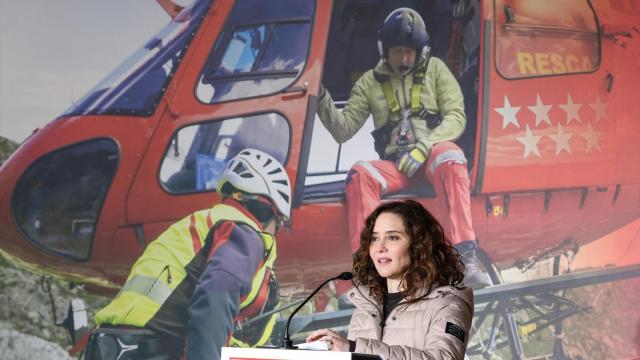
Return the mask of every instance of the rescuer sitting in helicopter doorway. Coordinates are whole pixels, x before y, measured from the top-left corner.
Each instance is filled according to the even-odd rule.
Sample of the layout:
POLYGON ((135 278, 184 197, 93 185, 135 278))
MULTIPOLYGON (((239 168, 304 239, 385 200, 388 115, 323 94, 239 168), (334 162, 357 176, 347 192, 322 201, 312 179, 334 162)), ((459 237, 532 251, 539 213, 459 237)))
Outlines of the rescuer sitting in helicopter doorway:
POLYGON ((276 256, 276 243, 274 235, 290 215, 291 183, 284 168, 275 158, 259 150, 244 149, 227 163, 217 184, 217 190, 222 196, 222 201, 211 208, 195 212, 174 224, 149 245, 133 266, 126 282, 111 303, 97 313, 95 320, 99 327, 92 334, 86 350, 88 359, 176 359, 184 356, 188 359, 219 359, 221 346, 256 346, 265 344, 271 335, 275 322, 275 314, 268 316, 251 326, 251 333, 233 332, 237 320, 250 318, 268 312, 277 306, 278 290, 272 270, 276 256))
POLYGON ((347 142, 363 125, 371 114, 376 128, 372 133, 375 147, 381 160, 357 162, 349 171, 346 182, 346 196, 351 249, 354 253, 359 247, 359 236, 364 226, 364 218, 379 205, 382 194, 396 192, 419 181, 421 177, 415 175, 420 171, 435 188, 438 206, 438 214, 447 236, 462 256, 465 267, 464 283, 474 289, 490 285, 489 277, 479 266, 475 251, 478 245, 472 225, 467 161, 463 152, 454 142, 463 132, 466 124, 463 97, 459 84, 444 62, 429 54, 429 37, 423 19, 414 9, 398 8, 388 15, 379 33, 378 46, 381 59, 376 67, 366 72, 358 79, 342 112, 338 111, 328 91, 321 85, 317 113, 322 122, 338 143, 347 142))

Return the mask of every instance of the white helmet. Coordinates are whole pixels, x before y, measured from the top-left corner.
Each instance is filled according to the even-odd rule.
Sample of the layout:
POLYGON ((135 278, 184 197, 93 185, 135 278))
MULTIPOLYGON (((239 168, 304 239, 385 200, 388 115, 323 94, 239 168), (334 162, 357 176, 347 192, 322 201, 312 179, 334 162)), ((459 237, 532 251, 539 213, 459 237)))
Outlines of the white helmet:
POLYGON ((284 168, 279 161, 263 151, 248 148, 243 150, 228 162, 222 173, 217 185, 217 189, 218 193, 223 194, 223 187, 227 182, 237 189, 249 194, 262 195, 270 199, 280 213, 285 219, 285 221, 289 219, 291 208, 291 190, 289 178, 284 168))

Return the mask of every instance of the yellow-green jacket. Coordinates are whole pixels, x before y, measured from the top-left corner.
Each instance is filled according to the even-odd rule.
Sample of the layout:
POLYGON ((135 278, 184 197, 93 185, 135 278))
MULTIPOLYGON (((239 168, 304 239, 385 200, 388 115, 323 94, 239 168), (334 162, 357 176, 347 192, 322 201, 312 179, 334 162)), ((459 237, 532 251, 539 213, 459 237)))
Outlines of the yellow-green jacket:
POLYGON ((277 290, 271 269, 276 258, 276 246, 274 236, 260 231, 260 227, 231 199, 210 209, 198 211, 174 224, 149 245, 133 266, 127 280, 113 301, 96 315, 96 323, 100 326, 122 325, 152 329, 171 350, 184 348, 184 338, 189 336, 189 351, 212 357, 211 352, 218 352, 220 347, 228 344, 250 346, 263 345, 268 339, 275 323, 275 316, 267 317, 261 324, 261 329, 248 335, 244 339, 229 338, 235 322, 247 319, 275 306, 277 302, 277 290))
MULTIPOLYGON (((372 114, 375 128, 382 128, 390 119, 396 123, 392 130, 390 143, 386 146, 385 155, 391 158, 397 155, 398 148, 395 141, 400 128, 400 119, 391 112, 384 95, 380 78, 388 79, 402 109, 409 109, 414 76, 413 72, 401 78, 394 73, 386 62, 381 60, 375 68, 366 72, 358 79, 342 112, 338 112, 328 91, 319 101, 318 114, 322 122, 339 144, 350 139, 362 126, 370 115, 372 114)), ((417 147, 428 157, 434 144, 445 141, 453 141, 461 135, 466 125, 463 96, 457 81, 444 62, 434 56, 427 60, 423 59, 414 67, 415 71, 425 71, 424 83, 420 96, 420 103, 431 114, 439 113, 442 117, 442 122, 434 129, 429 128, 425 120, 416 116, 411 116, 411 124, 414 135, 408 150, 417 147)))

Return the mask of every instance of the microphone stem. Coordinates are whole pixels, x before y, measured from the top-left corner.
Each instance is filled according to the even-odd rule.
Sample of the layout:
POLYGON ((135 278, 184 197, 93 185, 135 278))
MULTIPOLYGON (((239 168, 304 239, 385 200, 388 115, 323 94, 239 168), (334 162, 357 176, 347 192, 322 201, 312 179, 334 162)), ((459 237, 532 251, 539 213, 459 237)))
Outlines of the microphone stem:
POLYGON ((291 321, 293 317, 314 295, 325 285, 331 281, 338 279, 339 276, 337 276, 326 280, 319 286, 309 295, 307 297, 291 314, 288 319, 285 330, 285 334, 282 346, 289 349, 293 347, 293 343, 290 339, 289 332, 289 326, 291 321))

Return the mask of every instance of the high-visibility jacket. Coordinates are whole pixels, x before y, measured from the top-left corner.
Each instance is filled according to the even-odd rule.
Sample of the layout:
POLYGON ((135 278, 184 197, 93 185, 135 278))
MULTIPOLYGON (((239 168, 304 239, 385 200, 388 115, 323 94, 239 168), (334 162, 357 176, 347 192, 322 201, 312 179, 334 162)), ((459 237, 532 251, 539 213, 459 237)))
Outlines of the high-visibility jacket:
MULTIPOLYGON (((264 259, 252 278, 252 286, 249 294, 241 299, 240 312, 235 320, 244 320, 256 315, 265 310, 266 297, 273 298, 273 279, 272 270, 276 257, 276 244, 273 235, 260 231, 259 227, 254 221, 232 206, 224 204, 219 204, 212 208, 195 212, 174 224, 147 247, 144 253, 133 266, 127 280, 112 302, 96 314, 95 320, 98 326, 111 325, 124 325, 151 329, 163 337, 182 342, 189 322, 189 307, 192 294, 206 263, 208 254, 213 244, 212 237, 217 226, 226 221, 247 225, 258 233, 263 242, 264 250, 264 259)), ((261 336, 252 336, 253 341, 249 343, 240 339, 230 338, 231 345, 255 346, 263 344, 267 341, 275 323, 275 315, 261 323, 264 327, 261 336)))

